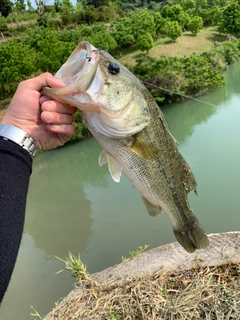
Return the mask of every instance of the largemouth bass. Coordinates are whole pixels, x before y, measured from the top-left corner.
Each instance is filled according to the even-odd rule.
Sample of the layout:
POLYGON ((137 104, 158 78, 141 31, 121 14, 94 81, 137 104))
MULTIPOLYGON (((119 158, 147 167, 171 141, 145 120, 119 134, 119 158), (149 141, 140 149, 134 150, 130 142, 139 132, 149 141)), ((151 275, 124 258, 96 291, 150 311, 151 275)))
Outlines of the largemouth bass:
POLYGON ((148 90, 131 72, 117 61, 106 51, 97 49, 87 42, 81 42, 56 74, 55 77, 63 81, 67 86, 60 88, 43 88, 43 94, 69 105, 77 107, 81 110, 90 131, 104 149, 98 158, 100 166, 107 164, 113 180, 119 183, 122 171, 140 193, 147 211, 152 217, 166 212, 172 221, 175 237, 185 250, 190 253, 198 249, 207 247, 209 243, 207 235, 190 208, 187 197, 190 191, 197 193, 197 184, 191 169, 178 150, 163 114, 148 90))

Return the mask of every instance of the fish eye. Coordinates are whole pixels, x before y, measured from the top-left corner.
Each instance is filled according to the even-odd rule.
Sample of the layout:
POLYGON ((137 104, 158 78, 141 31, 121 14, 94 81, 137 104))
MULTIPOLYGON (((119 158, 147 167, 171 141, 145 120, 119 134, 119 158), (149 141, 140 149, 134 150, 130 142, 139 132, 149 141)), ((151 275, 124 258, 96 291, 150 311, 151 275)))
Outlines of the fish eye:
POLYGON ((109 72, 114 75, 114 74, 118 74, 120 72, 120 68, 117 63, 111 62, 110 64, 109 62, 108 68, 109 72))

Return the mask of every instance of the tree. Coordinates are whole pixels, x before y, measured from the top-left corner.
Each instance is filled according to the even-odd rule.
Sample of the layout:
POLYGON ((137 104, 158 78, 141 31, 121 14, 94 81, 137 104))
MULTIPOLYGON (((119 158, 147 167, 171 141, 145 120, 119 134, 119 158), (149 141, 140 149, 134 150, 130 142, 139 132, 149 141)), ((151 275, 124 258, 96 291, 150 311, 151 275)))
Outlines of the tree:
POLYGON ((183 28, 187 27, 191 20, 188 14, 189 13, 187 13, 183 11, 182 10, 177 18, 178 23, 179 21, 179 25, 183 28))
POLYGON ((25 6, 24 0, 16 0, 15 5, 16 10, 19 12, 24 11, 26 8, 26 4, 25 6))
POLYGON ((143 34, 148 33, 152 35, 155 33, 155 27, 154 18, 152 14, 150 14, 148 10, 144 9, 142 10, 131 12, 129 14, 130 19, 131 19, 132 33, 136 41, 140 35, 143 34))
POLYGON ((117 21, 112 23, 111 28, 111 35, 113 36, 117 43, 119 48, 121 48, 134 44, 135 40, 133 35, 130 18, 125 17, 125 18, 120 19, 117 21))
POLYGON ((177 38, 182 35, 182 29, 177 21, 167 21, 165 29, 165 34, 169 37, 174 41, 176 41, 177 38))
POLYGON ((46 0, 35 0, 35 3, 37 7, 38 12, 40 16, 40 18, 42 17, 46 10, 45 11, 46 4, 46 0))
POLYGON ((199 32, 203 25, 203 21, 201 17, 197 16, 193 17, 191 21, 188 25, 188 30, 192 32, 195 35, 199 32))
POLYGON ((138 37, 137 47, 142 51, 147 51, 147 54, 148 52, 152 47, 153 49, 154 44, 153 39, 150 33, 146 33, 141 35, 138 37))
POLYGON ((57 13, 60 12, 61 8, 62 2, 61 0, 54 0, 54 6, 55 10, 57 13))
POLYGON ((69 14, 71 15, 74 11, 74 7, 71 1, 69 0, 62 0, 62 1, 60 9, 61 14, 65 14, 69 15, 69 14))
POLYGON ((237 36, 238 35, 240 34, 240 6, 238 2, 233 0, 226 6, 222 13, 222 15, 218 28, 219 31, 223 33, 229 33, 237 36))
POLYGON ((31 0, 27 0, 28 11, 30 12, 34 12, 34 9, 32 5, 31 0))
POLYGON ((161 34, 164 28, 166 21, 161 15, 159 12, 154 12, 152 15, 154 19, 155 29, 155 34, 157 35, 161 34))
POLYGON ((6 17, 11 13, 12 7, 10 0, 0 0, 0 12, 2 15, 2 16, 6 17))
POLYGON ((115 40, 110 34, 105 32, 106 31, 102 31, 95 33, 92 38, 92 43, 95 47, 100 48, 102 48, 108 51, 109 51, 113 50, 117 48, 117 44, 115 40))
POLYGON ((172 21, 178 21, 178 18, 181 12, 183 12, 183 9, 181 5, 177 4, 178 5, 169 6, 171 5, 166 5, 162 8, 161 13, 162 17, 168 19, 172 21))

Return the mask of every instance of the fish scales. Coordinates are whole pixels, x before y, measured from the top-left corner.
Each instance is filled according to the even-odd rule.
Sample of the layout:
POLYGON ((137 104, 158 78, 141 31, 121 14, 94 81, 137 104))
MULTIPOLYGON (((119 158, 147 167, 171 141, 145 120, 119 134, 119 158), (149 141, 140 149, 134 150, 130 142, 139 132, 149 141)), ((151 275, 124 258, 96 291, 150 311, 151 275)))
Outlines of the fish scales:
MULTIPOLYGON (((189 206, 187 196, 190 191, 196 192, 197 184, 189 166, 178 150, 162 112, 145 86, 128 70, 106 52, 95 48, 87 42, 82 42, 72 54, 55 76, 63 81, 67 71, 67 84, 66 88, 56 89, 44 88, 43 93, 54 99, 77 107, 81 110, 90 131, 104 149, 98 160, 100 165, 108 163, 109 170, 114 180, 119 182, 122 171, 141 195, 147 211, 152 217, 166 211, 172 222, 174 234, 179 242, 187 252, 191 252, 208 246, 208 237, 189 206), (87 52, 86 57, 93 57, 87 62, 79 61, 84 68, 82 74, 77 77, 75 71, 71 72, 71 60, 74 56, 74 52, 81 50, 87 52)), ((73 64, 76 68, 76 59, 73 64)))
MULTIPOLYGON (((126 145, 124 139, 112 139, 97 133, 88 125, 89 129, 100 143, 104 149, 116 159, 125 174, 136 188, 140 191, 141 195, 154 205, 162 207, 169 215, 174 224, 175 218, 174 213, 178 214, 180 210, 183 212, 182 219, 183 230, 186 232, 189 226, 186 223, 185 215, 193 216, 191 210, 187 209, 186 196, 189 191, 184 185, 185 176, 183 168, 186 164, 176 147, 173 139, 169 133, 162 120, 163 116, 159 108, 155 106, 155 101, 149 98, 149 106, 151 118, 151 124, 146 127, 140 132, 135 134, 134 138, 145 142, 155 147, 160 151, 155 159, 145 159, 134 152, 126 145)), ((192 184, 196 187, 195 180, 192 184)))

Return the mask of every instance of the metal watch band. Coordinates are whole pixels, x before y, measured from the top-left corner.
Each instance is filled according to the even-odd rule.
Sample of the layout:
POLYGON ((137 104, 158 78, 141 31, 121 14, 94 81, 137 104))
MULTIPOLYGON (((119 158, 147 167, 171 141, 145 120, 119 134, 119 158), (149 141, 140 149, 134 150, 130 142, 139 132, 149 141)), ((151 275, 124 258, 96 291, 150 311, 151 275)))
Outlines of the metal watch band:
POLYGON ((25 131, 14 126, 13 125, 5 124, 0 123, 0 137, 1 137, 5 140, 10 140, 19 145, 23 148, 28 151, 32 158, 33 160, 36 155, 38 150, 38 148, 37 143, 30 137, 28 135, 25 131))

